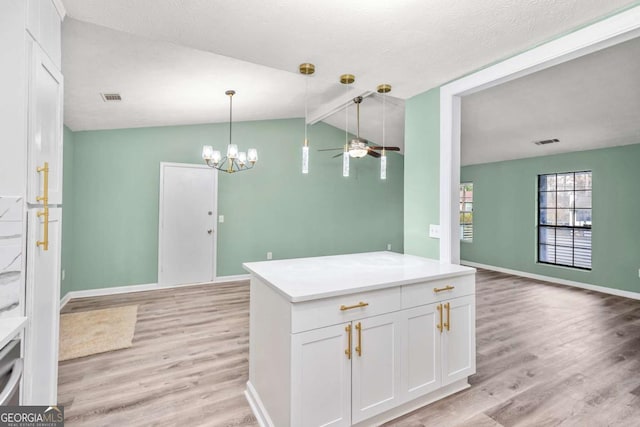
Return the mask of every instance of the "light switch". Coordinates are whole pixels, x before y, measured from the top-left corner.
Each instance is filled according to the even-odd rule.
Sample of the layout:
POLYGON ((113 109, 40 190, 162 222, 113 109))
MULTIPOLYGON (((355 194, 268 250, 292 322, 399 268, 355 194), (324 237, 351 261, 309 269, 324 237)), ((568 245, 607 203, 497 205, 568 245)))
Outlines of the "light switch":
POLYGON ((439 239, 440 237, 440 226, 436 224, 430 224, 429 227, 429 237, 439 239))
POLYGON ((219 215, 219 223, 224 223, 224 215, 219 215))

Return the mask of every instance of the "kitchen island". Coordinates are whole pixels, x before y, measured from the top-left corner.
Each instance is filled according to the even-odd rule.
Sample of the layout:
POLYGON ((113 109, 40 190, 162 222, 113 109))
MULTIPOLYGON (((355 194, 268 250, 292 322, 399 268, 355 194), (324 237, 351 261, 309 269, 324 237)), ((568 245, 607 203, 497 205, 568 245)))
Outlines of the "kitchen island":
POLYGON ((358 254, 247 263, 242 266, 251 274, 250 297, 250 368, 246 396, 261 426, 297 427, 378 425, 468 387, 467 377, 475 373, 475 269, 392 252, 374 252, 358 254))

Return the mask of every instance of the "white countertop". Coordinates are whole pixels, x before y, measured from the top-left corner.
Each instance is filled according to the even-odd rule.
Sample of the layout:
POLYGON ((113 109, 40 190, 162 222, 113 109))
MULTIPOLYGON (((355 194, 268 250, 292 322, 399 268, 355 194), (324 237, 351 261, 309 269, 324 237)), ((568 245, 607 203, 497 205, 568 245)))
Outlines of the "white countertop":
POLYGON ((260 278, 291 302, 299 302, 415 283, 430 279, 447 278, 475 273, 475 269, 453 264, 443 264, 436 260, 384 251, 367 253, 331 256, 244 263, 243 268, 252 274, 260 278))
POLYGON ((11 317, 7 318, 0 318, 0 349, 4 347, 7 343, 17 336, 19 332, 23 329, 27 321, 27 317, 11 317))

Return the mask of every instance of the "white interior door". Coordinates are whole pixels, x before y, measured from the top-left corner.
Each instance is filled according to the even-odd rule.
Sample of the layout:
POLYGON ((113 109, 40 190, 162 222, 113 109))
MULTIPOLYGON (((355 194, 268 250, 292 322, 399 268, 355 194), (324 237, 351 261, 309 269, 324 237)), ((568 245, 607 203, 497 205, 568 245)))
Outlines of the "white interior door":
POLYGON ((210 282, 215 278, 216 243, 217 193, 217 171, 206 166, 187 164, 161 163, 159 226, 159 268, 158 281, 160 285, 169 285, 210 282))

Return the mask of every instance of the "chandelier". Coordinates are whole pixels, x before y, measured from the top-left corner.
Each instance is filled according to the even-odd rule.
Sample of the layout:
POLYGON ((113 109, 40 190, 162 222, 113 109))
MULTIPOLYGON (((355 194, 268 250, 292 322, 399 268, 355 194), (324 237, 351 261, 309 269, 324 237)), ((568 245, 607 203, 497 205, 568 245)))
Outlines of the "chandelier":
POLYGON ((257 149, 253 148, 249 148, 246 152, 239 152, 237 144, 232 144, 232 97, 237 93, 233 90, 227 90, 225 93, 229 98, 230 111, 229 116, 229 143, 227 147, 227 151, 226 156, 222 157, 221 152, 217 150, 213 150, 213 146, 203 146, 202 157, 208 166, 228 173, 233 173, 251 169, 254 167, 258 159, 257 149))

